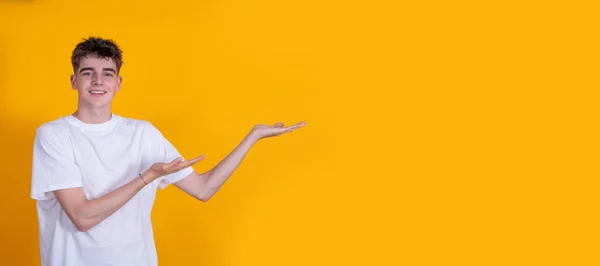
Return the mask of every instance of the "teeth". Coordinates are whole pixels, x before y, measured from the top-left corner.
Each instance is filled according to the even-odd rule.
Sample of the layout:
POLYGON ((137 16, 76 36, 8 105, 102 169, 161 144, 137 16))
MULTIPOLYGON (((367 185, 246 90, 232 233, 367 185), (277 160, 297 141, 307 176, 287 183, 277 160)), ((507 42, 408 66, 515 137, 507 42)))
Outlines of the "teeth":
POLYGON ((91 94, 104 94, 107 92, 101 91, 90 91, 91 94))

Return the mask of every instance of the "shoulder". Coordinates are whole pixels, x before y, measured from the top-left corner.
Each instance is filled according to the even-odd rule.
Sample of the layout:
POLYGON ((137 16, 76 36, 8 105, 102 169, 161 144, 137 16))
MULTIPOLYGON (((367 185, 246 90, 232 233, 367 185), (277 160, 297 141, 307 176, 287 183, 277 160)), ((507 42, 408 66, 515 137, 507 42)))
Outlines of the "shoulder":
POLYGON ((63 118, 58 119, 43 123, 36 128, 35 136, 33 145, 35 154, 40 149, 46 151, 64 151, 73 146, 71 132, 68 127, 67 121, 63 118))
POLYGON ((57 119, 43 123, 36 128, 36 139, 62 139, 68 137, 69 133, 67 122, 65 118, 63 117, 57 119))
POLYGON ((150 135, 154 137, 160 137, 161 133, 157 127, 149 121, 147 120, 135 118, 127 117, 120 116, 119 119, 120 119, 119 123, 129 127, 133 127, 137 130, 139 130, 142 134, 146 135, 150 135))
POLYGON ((143 129, 147 129, 152 127, 152 124, 146 120, 132 117, 128 117, 120 115, 114 115, 117 116, 118 122, 119 124, 127 126, 131 126, 143 129))

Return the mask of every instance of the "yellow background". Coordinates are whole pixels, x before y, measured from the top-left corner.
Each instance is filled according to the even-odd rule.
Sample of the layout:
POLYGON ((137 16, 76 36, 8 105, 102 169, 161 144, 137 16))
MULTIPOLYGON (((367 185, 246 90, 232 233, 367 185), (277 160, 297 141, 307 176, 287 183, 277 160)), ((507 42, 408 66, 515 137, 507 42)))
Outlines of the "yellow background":
POLYGON ((258 142, 228 182, 208 203, 197 202, 172 186, 158 194, 153 216, 160 266, 179 265, 599 265, 598 106, 599 72, 598 5, 580 1, 116 1, 0 0, 0 166, 1 174, 0 257, 3 265, 40 265, 35 202, 29 198, 32 144, 36 126, 76 110, 76 92, 69 88, 70 52, 82 38, 93 35, 116 39, 124 51, 123 88, 115 100, 114 111, 120 115, 152 121, 176 146, 185 157, 203 154, 207 157, 194 168, 199 171, 209 170, 234 148, 254 124, 308 121, 307 126, 290 134, 258 142))

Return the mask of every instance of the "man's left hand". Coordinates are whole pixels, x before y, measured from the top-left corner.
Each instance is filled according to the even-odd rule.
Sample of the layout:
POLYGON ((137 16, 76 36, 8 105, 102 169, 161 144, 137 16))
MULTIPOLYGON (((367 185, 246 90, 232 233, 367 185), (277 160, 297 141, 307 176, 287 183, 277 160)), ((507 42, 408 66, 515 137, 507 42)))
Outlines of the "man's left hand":
POLYGON ((257 140, 261 140, 259 139, 266 138, 281 135, 295 130, 306 125, 306 122, 302 122, 288 126, 284 126, 284 122, 280 122, 272 125, 261 124, 255 125, 249 134, 257 140))

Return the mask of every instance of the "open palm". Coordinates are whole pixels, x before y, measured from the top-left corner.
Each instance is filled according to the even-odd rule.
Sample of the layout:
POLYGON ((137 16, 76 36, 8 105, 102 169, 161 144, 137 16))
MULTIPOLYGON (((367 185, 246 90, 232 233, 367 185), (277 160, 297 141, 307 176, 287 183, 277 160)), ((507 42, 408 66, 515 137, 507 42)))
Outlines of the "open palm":
POLYGON ((156 178, 177 172, 183 169, 193 165, 203 159, 204 159, 204 155, 202 155, 192 159, 183 161, 183 158, 179 157, 168 163, 159 162, 152 165, 148 170, 150 176, 156 178))
POLYGON ((258 139, 276 136, 293 131, 307 124, 304 122, 299 123, 288 126, 284 126, 284 122, 280 122, 272 125, 260 124, 256 125, 252 130, 252 134, 258 139))

